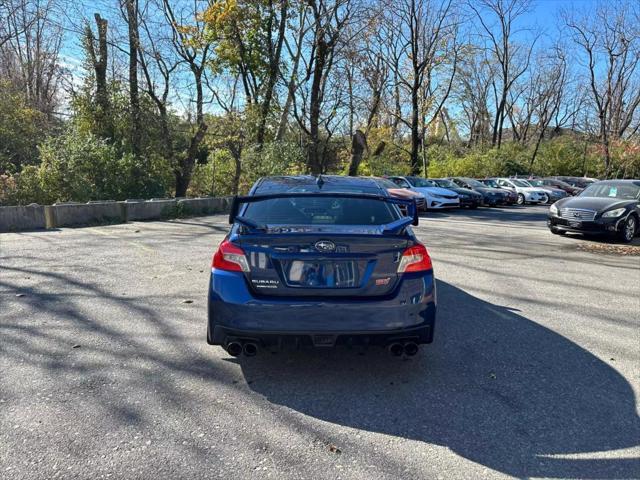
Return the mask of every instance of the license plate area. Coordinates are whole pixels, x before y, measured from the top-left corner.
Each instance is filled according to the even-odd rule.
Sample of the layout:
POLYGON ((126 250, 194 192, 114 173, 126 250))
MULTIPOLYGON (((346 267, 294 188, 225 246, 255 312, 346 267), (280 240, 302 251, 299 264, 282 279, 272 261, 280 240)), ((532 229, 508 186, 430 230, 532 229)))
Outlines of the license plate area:
POLYGON ((582 222, 580 221, 569 221, 569 226, 574 228, 578 228, 582 227, 582 222))
POLYGON ((282 268, 287 285, 293 287, 326 289, 347 288, 352 288, 360 286, 360 273, 357 262, 352 260, 292 260, 282 262, 282 268))

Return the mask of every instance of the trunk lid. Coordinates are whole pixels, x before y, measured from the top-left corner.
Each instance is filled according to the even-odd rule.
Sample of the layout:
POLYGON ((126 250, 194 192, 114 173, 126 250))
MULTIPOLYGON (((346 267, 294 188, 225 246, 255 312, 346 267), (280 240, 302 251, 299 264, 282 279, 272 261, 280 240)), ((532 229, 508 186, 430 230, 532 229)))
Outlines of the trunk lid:
POLYGON ((236 242, 244 251, 250 269, 245 273, 248 283, 256 294, 272 296, 322 297, 385 296, 393 290, 398 280, 397 270, 402 254, 411 240, 404 230, 418 218, 414 201, 364 193, 340 192, 307 193, 302 192, 285 192, 276 194, 236 197, 232 206, 230 222, 238 224, 236 242), (408 213, 401 213, 400 206, 408 213))
POLYGON ((364 296, 384 296, 393 290, 398 280, 397 270, 400 258, 410 242, 407 238, 399 235, 374 235, 367 233, 333 233, 329 236, 321 231, 316 233, 292 234, 243 235, 237 241, 246 254, 250 271, 245 273, 249 284, 256 294, 272 296, 327 297, 364 296))

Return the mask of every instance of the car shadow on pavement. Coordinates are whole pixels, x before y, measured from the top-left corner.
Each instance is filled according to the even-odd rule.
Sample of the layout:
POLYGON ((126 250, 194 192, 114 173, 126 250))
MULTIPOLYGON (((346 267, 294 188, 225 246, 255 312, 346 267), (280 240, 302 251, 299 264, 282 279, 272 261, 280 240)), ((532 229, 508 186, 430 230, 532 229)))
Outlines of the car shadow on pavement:
MULTIPOLYGON (((516 313, 512 309, 483 301, 450 284, 438 282, 439 309, 435 343, 424 347, 418 355, 405 361, 389 357, 381 351, 371 351, 361 357, 350 351, 302 351, 237 359, 249 387, 273 403, 329 423, 445 446, 467 459, 515 477, 594 478, 639 478, 640 460, 622 451, 622 458, 606 458, 603 452, 634 447, 640 443, 640 423, 631 386, 612 366, 566 338, 516 313)), ((379 451, 371 455, 385 455, 379 451)))

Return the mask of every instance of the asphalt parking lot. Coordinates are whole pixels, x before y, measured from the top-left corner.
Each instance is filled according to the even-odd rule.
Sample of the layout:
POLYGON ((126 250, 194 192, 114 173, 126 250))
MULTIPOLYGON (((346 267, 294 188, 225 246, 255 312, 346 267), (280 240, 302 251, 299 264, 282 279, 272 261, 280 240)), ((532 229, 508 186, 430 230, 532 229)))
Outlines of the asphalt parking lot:
POLYGON ((552 236, 545 227, 545 207, 526 207, 429 214, 416 229, 432 256, 437 277, 439 308, 435 342, 410 359, 400 360, 374 349, 363 356, 348 350, 319 350, 235 358, 205 342, 206 294, 211 256, 227 228, 224 216, 0 235, 0 477, 4 479, 95 478, 189 478, 395 479, 558 478, 640 478, 640 257, 585 252, 577 248, 588 240, 552 236))

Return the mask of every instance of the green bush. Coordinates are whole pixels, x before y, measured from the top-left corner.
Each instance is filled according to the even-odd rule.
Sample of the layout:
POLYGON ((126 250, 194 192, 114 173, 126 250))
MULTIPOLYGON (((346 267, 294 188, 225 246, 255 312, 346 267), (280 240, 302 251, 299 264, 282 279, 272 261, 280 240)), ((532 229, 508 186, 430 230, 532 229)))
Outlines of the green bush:
POLYGON ((224 196, 231 195, 233 191, 233 180, 235 169, 234 161, 228 151, 224 150, 216 150, 210 154, 208 163, 204 164, 197 164, 194 169, 191 182, 188 193, 191 196, 224 196))
POLYGON ((43 138, 45 130, 45 122, 44 115, 28 106, 22 93, 15 92, 8 83, 0 81, 0 173, 14 174, 19 171, 23 165, 38 164, 38 152, 37 145, 43 138))
POLYGON ((288 142, 274 142, 265 144, 260 151, 252 147, 246 149, 242 157, 242 168, 243 174, 240 191, 247 191, 257 179, 265 176, 302 174, 306 171, 304 150, 294 143, 288 142))

